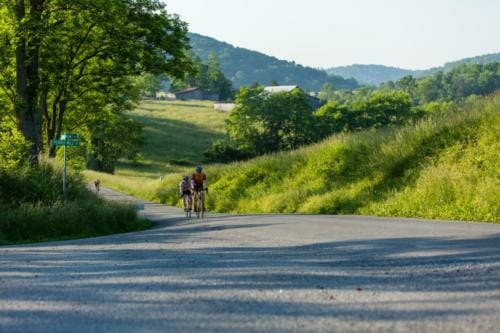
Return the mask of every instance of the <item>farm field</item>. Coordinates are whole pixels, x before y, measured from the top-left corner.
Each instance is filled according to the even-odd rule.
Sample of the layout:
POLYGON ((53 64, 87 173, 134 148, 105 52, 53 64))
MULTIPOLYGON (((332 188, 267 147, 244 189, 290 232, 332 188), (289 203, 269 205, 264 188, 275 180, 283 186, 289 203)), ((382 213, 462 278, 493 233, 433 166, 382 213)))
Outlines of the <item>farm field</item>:
POLYGON ((152 193, 158 185, 158 180, 168 174, 181 172, 201 163, 204 151, 210 147, 212 142, 224 138, 224 133, 226 114, 213 110, 213 102, 205 101, 174 101, 148 100, 142 102, 136 109, 129 113, 130 117, 144 125, 143 131, 146 140, 146 144, 141 152, 142 158, 137 164, 123 161, 119 163, 114 175, 87 170, 82 173, 89 180, 99 178, 104 186, 110 187, 123 192, 148 199, 153 199, 152 193))

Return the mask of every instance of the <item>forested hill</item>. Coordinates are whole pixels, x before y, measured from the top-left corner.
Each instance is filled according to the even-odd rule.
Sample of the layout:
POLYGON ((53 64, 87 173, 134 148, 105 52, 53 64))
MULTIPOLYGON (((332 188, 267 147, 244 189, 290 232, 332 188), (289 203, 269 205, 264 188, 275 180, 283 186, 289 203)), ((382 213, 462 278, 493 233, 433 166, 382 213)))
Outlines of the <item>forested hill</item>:
POLYGON ((334 75, 338 75, 345 78, 354 78, 361 84, 366 84, 378 86, 380 83, 388 81, 396 81, 405 76, 411 75, 415 76, 420 75, 420 71, 410 70, 400 68, 381 65, 377 65, 369 64, 371 65, 354 64, 354 65, 339 67, 335 67, 327 70, 327 73, 334 75))
POLYGON ((416 77, 420 77, 432 74, 439 71, 449 71, 454 67, 461 64, 469 64, 473 63, 478 64, 482 64, 495 61, 500 62, 500 53, 494 53, 475 57, 467 58, 452 62, 447 63, 443 66, 424 70, 412 70, 386 66, 382 65, 363 65, 357 64, 349 66, 339 67, 335 67, 327 70, 327 73, 334 75, 338 75, 345 78, 355 78, 359 83, 363 84, 378 85, 383 82, 390 81, 396 81, 405 76, 410 75, 416 77))
POLYGON ((264 85, 268 85, 274 81, 281 85, 298 85, 304 89, 310 91, 319 91, 323 85, 328 82, 333 84, 338 89, 355 89, 358 85, 354 79, 345 79, 339 76, 333 75, 329 75, 324 71, 300 65, 293 62, 286 61, 254 51, 242 48, 236 47, 230 44, 208 37, 197 34, 191 33, 189 35, 194 53, 199 56, 202 60, 206 61, 211 52, 215 52, 220 63, 220 66, 225 75, 233 82, 233 87, 239 87, 245 85, 249 86, 257 82, 264 85))

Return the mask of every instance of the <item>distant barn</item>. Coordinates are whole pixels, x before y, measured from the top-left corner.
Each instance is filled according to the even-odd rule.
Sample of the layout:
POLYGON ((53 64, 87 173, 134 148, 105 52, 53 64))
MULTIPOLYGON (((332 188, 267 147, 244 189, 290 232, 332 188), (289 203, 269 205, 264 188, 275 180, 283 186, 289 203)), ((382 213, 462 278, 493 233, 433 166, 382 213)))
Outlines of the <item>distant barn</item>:
MULTIPOLYGON (((295 85, 289 85, 285 86, 268 86, 264 87, 264 91, 271 94, 276 93, 286 92, 290 92, 296 89, 303 91, 299 86, 295 85)), ((317 109, 324 105, 324 102, 318 98, 309 94, 307 94, 309 101, 310 105, 313 109, 317 109)))
POLYGON ((181 100, 200 100, 219 101, 221 97, 217 94, 212 93, 204 91, 199 88, 195 87, 191 88, 188 88, 180 91, 174 92, 175 98, 181 100))

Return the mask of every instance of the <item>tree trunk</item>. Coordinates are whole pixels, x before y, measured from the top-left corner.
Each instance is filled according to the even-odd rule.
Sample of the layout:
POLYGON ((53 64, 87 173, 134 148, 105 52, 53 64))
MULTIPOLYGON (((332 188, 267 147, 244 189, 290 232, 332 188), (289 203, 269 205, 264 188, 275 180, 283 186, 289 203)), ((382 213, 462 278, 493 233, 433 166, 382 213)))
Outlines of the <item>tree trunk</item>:
POLYGON ((16 44, 16 88, 17 98, 15 108, 19 129, 24 136, 31 144, 29 155, 29 159, 30 165, 35 166, 38 164, 38 156, 42 148, 41 119, 41 115, 38 108, 39 76, 39 58, 40 38, 39 31, 31 27, 41 20, 41 14, 44 0, 31 0, 30 3, 29 27, 24 28, 26 17, 26 5, 24 0, 17 0, 15 4, 15 12, 17 23, 19 27, 19 33, 18 40, 16 44))

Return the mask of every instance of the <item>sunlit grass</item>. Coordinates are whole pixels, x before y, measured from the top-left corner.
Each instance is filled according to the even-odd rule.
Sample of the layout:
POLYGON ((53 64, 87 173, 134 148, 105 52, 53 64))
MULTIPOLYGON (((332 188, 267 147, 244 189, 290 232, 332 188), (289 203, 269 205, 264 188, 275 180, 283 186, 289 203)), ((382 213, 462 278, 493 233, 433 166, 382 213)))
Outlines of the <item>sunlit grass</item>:
MULTIPOLYGON (((205 168, 209 178, 208 209, 218 212, 254 213, 283 213, 360 214, 500 222, 500 144, 498 138, 500 131, 500 92, 494 96, 471 103, 459 111, 438 114, 399 129, 388 129, 336 135, 320 143, 289 152, 281 152, 227 165, 210 165, 205 168)), ((119 168, 115 176, 86 172, 87 177, 100 177, 105 185, 149 200, 175 205, 181 204, 177 191, 177 185, 182 176, 193 169, 169 164, 168 159, 190 159, 181 148, 170 153, 157 158, 159 162, 137 167, 130 165, 119 168)), ((221 119, 213 122, 212 139, 219 135, 225 115, 216 113, 221 119)), ((177 102, 173 106, 172 117, 183 117, 177 102)), ((152 102, 149 109, 162 107, 152 102)), ((214 112, 207 107, 199 112, 214 112)), ((170 110, 162 116, 170 118, 170 110)), ((149 149, 146 154, 156 154, 149 149)))
MULTIPOLYGON (((268 212, 346 214, 361 214, 467 220, 500 221, 500 146, 498 138, 500 131, 500 93, 484 101, 477 101, 457 112, 438 114, 403 128, 336 135, 321 143, 291 152, 283 152, 260 157, 250 161, 221 166, 217 165, 208 167, 207 171, 210 181, 209 209, 219 212, 258 213, 268 212)), ((182 173, 169 175, 162 183, 157 183, 156 200, 170 204, 179 204, 175 186, 182 173)))
POLYGON ((210 147, 213 141, 223 138, 225 129, 225 121, 227 114, 215 111, 213 107, 213 102, 203 101, 159 101, 149 100, 141 103, 137 109, 129 113, 130 117, 144 124, 144 133, 146 140, 146 146, 141 150, 142 159, 137 163, 123 161, 119 163, 114 175, 88 171, 82 172, 88 181, 99 178, 104 186, 147 199, 154 199, 155 188, 162 177, 174 173, 181 173, 201 163, 204 151, 210 147))

